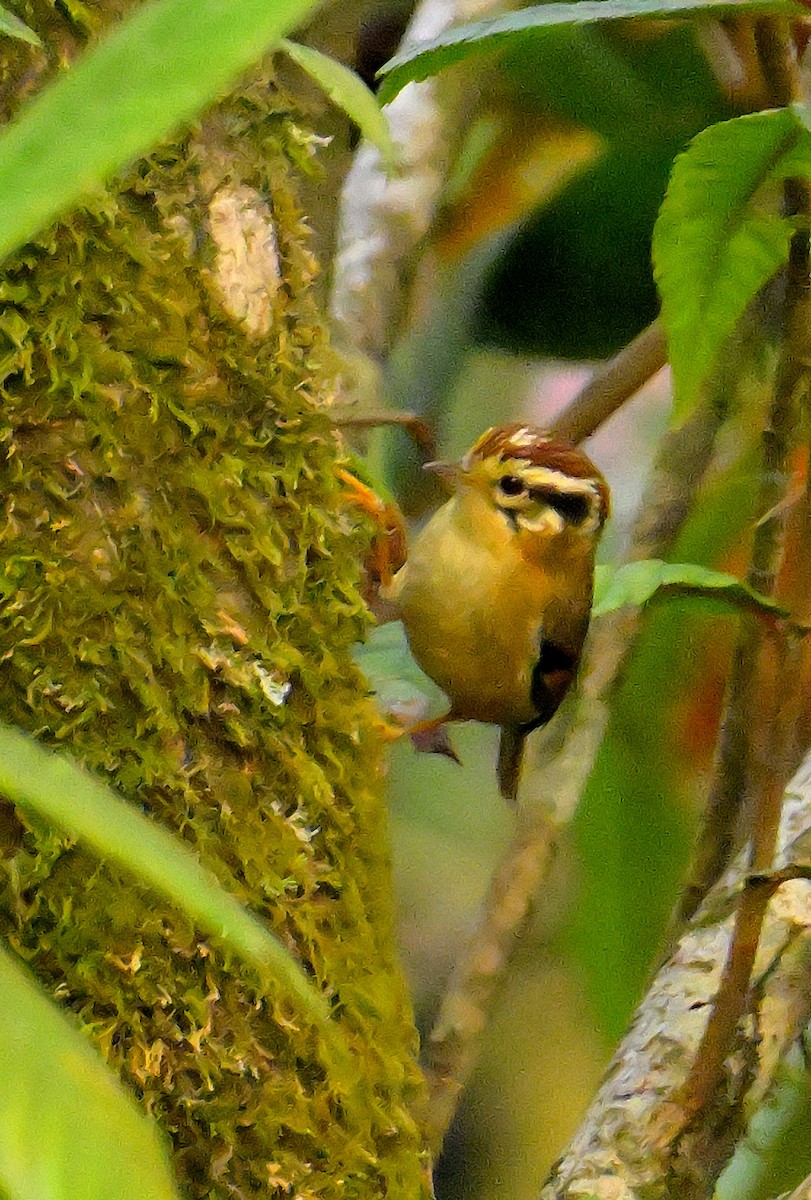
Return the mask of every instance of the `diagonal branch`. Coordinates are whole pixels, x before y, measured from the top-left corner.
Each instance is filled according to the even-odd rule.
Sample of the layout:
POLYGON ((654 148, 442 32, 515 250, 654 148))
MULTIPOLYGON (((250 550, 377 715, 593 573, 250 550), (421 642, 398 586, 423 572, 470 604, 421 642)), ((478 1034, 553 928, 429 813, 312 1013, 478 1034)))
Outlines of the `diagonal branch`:
POLYGON ((520 810, 518 817, 519 826, 493 875, 480 922, 470 943, 458 962, 443 999, 439 1016, 423 1049, 423 1064, 429 1087, 427 1122, 432 1151, 437 1155, 455 1112, 461 1091, 476 1061, 481 1036, 487 1024, 494 997, 528 919, 532 900, 545 873, 553 843, 554 829, 536 810, 520 810))
MULTIPOLYGON (((746 889, 750 876, 747 858, 743 854, 710 893, 657 974, 607 1072, 606 1077, 582 1125, 542 1192, 542 1200, 589 1195, 614 1200, 707 1195, 728 1156, 745 1115, 742 1104, 745 1091, 760 1100, 773 1086, 780 1061, 811 1016, 811 998, 796 970, 797 955, 807 954, 811 938, 811 892, 805 879, 782 882, 795 871, 777 875, 779 886, 766 910, 752 985, 760 999, 759 1020, 740 1027, 733 1054, 725 1062, 726 1095, 715 1113, 715 1136, 711 1142, 685 1135, 685 1113, 677 1101, 693 1068, 719 988, 734 929, 736 909, 742 890, 759 891, 768 898, 770 887, 746 889), (770 998, 783 996, 780 1004, 770 1003, 770 998)), ((811 834, 811 754, 787 787, 773 871, 780 872, 795 863, 808 865, 811 834)))
POLYGON ((620 352, 597 370, 595 374, 553 422, 552 433, 578 443, 587 439, 629 399, 633 397, 667 362, 666 336, 658 319, 650 325, 620 352))

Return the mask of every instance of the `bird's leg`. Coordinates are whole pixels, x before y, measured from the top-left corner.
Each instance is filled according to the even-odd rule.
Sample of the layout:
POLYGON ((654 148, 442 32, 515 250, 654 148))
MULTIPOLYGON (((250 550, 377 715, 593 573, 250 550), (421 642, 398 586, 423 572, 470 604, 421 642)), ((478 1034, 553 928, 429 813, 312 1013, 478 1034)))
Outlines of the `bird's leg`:
POLYGON ((409 736, 416 752, 426 754, 439 754, 461 765, 461 760, 450 740, 447 730, 448 713, 439 717, 418 722, 411 726, 400 725, 381 717, 375 721, 375 727, 384 741, 393 743, 405 736, 409 736))
POLYGON ((449 738, 447 724, 451 714, 444 714, 439 717, 420 721, 410 726, 398 724, 380 715, 375 721, 375 726, 383 741, 395 743, 405 736, 409 737, 416 752, 424 754, 439 754, 461 765, 461 760, 449 738))
MULTIPOLYGON (((389 613, 379 591, 390 585, 397 570, 404 565, 406 554, 406 530, 404 518, 395 502, 385 500, 349 470, 338 468, 336 474, 347 489, 346 498, 369 515, 379 531, 373 542, 366 566, 368 585, 364 596, 380 622, 396 616, 396 611, 389 613)), ((380 721, 380 731, 385 740, 394 741, 408 733, 417 752, 440 754, 457 763, 461 761, 449 738, 446 725, 454 716, 449 712, 439 717, 421 721, 411 726, 396 726, 387 721, 380 721)), ((434 448, 432 434, 424 422, 407 414, 384 415, 380 417, 349 418, 338 422, 342 424, 368 425, 386 423, 404 424, 423 450, 432 455, 434 448)))
POLYGON ((450 712, 435 718, 422 721, 404 731, 408 733, 415 748, 420 753, 429 753, 443 755, 461 766, 461 760, 451 742, 447 729, 447 723, 453 718, 450 712))

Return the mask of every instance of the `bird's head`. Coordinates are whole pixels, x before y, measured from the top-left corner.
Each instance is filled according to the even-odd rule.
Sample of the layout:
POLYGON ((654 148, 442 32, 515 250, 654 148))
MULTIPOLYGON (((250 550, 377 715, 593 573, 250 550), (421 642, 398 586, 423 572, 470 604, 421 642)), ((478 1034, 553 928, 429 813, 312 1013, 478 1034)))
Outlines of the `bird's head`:
POLYGON ((549 536, 565 534, 593 542, 598 537, 609 514, 609 489, 601 473, 579 448, 530 425, 517 423, 486 430, 457 465, 430 464, 460 494, 471 490, 493 508, 514 531, 549 536))

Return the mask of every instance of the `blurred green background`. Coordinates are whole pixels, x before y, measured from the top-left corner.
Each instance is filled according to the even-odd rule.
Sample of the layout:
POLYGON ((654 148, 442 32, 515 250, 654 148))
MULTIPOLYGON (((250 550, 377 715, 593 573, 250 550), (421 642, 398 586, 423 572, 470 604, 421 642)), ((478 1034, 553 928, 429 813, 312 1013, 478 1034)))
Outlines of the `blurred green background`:
MULTIPOLYGON (((457 457, 488 426, 521 417, 545 426, 589 376, 597 361, 617 351, 656 316, 657 302, 650 261, 651 232, 675 155, 703 128, 758 104, 758 82, 734 77, 725 30, 697 23, 647 21, 553 32, 510 52, 454 69, 450 95, 469 89, 451 168, 434 226, 418 248, 410 318, 382 371, 384 404, 424 415, 437 432, 440 457, 457 457)), ((436 1176, 438 1200, 531 1200, 574 1131, 657 961, 670 912, 679 893, 709 779, 736 618, 708 605, 671 600, 651 606, 613 702, 609 728, 574 822, 561 837, 528 934, 520 945, 436 1176)), ((404 739, 391 750, 391 827, 402 950, 421 1030, 428 1030, 454 961, 473 927, 493 869, 511 836, 515 818, 498 795, 494 775, 496 730, 467 724, 452 731, 463 765, 416 753, 404 739)), ((756 490, 749 456, 763 394, 758 355, 749 362, 747 417, 731 421, 670 556, 740 571, 756 490)), ((670 416, 669 379, 664 371, 585 445, 612 485, 614 515, 601 548, 602 561, 615 562, 623 553, 670 416)), ((804 1060, 787 1073, 786 1090, 722 1180, 720 1195, 754 1200, 800 1179, 808 1168, 809 1114, 804 1060)), ((308 32, 312 41, 368 72, 392 53, 407 4, 328 5, 308 32)), ((363 445, 373 472, 391 488, 416 524, 439 498, 420 470, 421 458, 404 433, 377 432, 363 445)), ((327 114, 335 141, 326 168, 340 180, 353 140, 336 114, 327 114)), ((325 261, 331 259, 336 217, 319 190, 317 231, 325 261)), ((530 756, 543 756, 543 731, 533 736, 530 756)))

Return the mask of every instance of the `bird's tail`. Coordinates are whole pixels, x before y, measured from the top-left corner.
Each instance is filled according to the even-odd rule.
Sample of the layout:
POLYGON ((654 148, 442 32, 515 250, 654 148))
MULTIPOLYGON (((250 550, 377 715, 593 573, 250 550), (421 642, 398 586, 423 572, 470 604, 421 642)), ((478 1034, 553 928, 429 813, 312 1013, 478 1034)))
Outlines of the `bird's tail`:
POLYGON ((501 728, 501 736, 497 768, 497 778, 502 796, 511 804, 516 804, 524 753, 524 747, 527 734, 521 727, 506 726, 501 728))

